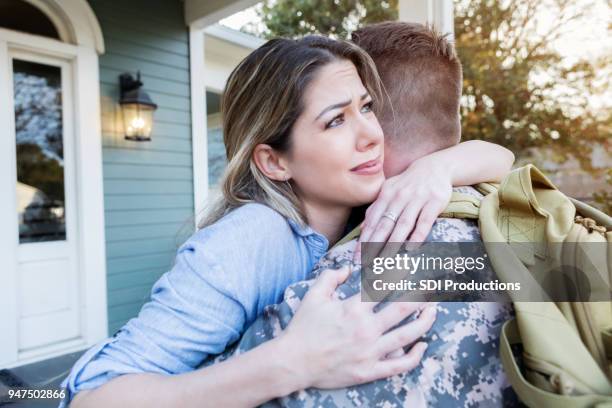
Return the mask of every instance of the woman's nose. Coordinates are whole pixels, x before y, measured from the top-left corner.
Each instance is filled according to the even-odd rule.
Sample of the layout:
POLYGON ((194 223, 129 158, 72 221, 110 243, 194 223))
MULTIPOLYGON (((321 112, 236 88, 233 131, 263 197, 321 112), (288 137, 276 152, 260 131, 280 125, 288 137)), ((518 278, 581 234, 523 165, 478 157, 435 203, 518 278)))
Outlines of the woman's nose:
POLYGON ((356 134, 357 136, 356 143, 358 151, 366 151, 382 143, 383 141, 383 133, 376 119, 361 116, 356 125, 356 134))

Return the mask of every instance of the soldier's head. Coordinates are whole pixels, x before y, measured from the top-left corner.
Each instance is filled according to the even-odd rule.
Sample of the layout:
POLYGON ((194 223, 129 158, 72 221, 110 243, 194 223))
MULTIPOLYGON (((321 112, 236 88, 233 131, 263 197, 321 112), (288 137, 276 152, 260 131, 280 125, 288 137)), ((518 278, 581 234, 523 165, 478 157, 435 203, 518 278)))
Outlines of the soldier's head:
POLYGON ((376 109, 376 113, 385 135, 385 175, 389 177, 400 173, 413 161, 434 151, 457 144, 461 136, 459 109, 462 86, 462 68, 452 43, 431 27, 420 24, 393 21, 376 24, 359 29, 352 34, 352 41, 365 50, 373 59, 388 95, 376 109))

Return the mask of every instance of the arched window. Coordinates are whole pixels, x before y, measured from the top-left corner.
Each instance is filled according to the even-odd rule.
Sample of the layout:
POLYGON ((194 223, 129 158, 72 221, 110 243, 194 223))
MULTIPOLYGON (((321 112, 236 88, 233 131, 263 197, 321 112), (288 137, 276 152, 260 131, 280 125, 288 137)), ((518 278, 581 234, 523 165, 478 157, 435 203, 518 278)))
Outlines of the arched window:
POLYGON ((34 6, 22 0, 0 0, 0 27, 56 39, 60 40, 60 36, 57 29, 51 20, 40 10, 34 6))

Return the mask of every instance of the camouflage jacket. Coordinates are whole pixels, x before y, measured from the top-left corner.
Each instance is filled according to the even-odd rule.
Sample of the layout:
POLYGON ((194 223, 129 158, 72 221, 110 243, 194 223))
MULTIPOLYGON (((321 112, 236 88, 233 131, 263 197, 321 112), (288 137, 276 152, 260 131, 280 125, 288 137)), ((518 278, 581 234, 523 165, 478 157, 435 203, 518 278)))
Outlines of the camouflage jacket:
MULTIPOLYGON (((423 340, 429 343, 421 365, 412 371, 365 384, 339 389, 305 389, 266 403, 265 407, 406 407, 432 406, 437 407, 492 407, 516 405, 516 398, 506 379, 498 353, 498 342, 502 324, 512 316, 513 311, 510 304, 475 302, 439 302, 436 322, 423 340)), ((331 250, 321 259, 312 272, 311 279, 290 285, 286 290, 283 302, 267 307, 264 312, 245 332, 240 340, 219 356, 208 360, 205 365, 225 360, 233 355, 247 351, 278 335, 289 323, 304 296, 320 272, 329 268, 335 269, 352 262, 356 239, 331 250)), ((476 220, 444 218, 438 218, 427 238, 427 242, 470 242, 481 241, 476 220)), ((360 268, 354 268, 352 274, 337 290, 340 299, 360 293, 360 268)), ((459 191, 483 198, 475 189, 463 187, 459 191)))

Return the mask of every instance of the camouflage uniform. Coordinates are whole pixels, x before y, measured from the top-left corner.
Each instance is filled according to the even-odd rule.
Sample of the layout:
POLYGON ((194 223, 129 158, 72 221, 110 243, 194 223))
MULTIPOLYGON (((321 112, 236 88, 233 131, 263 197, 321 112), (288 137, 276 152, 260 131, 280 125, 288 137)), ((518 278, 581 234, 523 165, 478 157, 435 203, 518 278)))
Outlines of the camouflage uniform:
MULTIPOLYGON (((280 406, 305 408, 310 407, 415 407, 424 406, 447 407, 492 407, 516 405, 515 397, 506 379, 498 353, 498 342, 502 324, 513 315, 509 304, 474 302, 447 302, 438 304, 437 320, 424 339, 428 344, 422 363, 413 371, 365 384, 335 390, 311 389, 299 391, 264 404, 268 407, 280 406)), ((266 308, 263 314, 248 328, 239 341, 224 353, 206 364, 221 361, 233 355, 249 350, 278 335, 289 323, 304 296, 320 272, 329 268, 336 269, 344 265, 351 264, 356 240, 331 249, 320 261, 312 272, 312 279, 292 284, 286 289, 283 302, 266 308)), ((481 241, 476 220, 439 218, 435 223, 427 239, 431 242, 470 242, 481 241)), ((337 293, 340 299, 360 293, 360 270, 356 267, 345 283, 338 287, 337 293)), ((482 197, 474 188, 464 188, 454 190, 482 197)))

